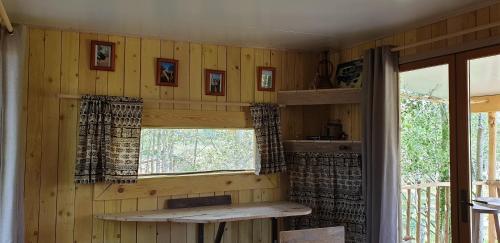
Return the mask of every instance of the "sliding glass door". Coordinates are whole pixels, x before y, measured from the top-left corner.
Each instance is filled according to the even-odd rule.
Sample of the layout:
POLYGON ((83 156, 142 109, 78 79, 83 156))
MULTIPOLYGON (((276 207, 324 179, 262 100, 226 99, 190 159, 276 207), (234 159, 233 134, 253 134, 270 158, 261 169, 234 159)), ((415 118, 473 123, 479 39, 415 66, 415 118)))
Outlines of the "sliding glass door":
POLYGON ((401 238, 408 242, 452 242, 452 234, 451 220, 454 208, 451 198, 450 178, 452 173, 450 142, 450 97, 453 97, 450 84, 453 79, 455 70, 454 57, 449 56, 407 64, 400 67, 400 125, 401 169, 401 185, 402 189, 401 200, 401 238))
POLYGON ((500 45, 443 57, 406 64, 400 66, 400 113, 402 201, 401 222, 401 239, 419 242, 497 242, 498 237, 496 230, 500 231, 500 222, 494 220, 500 211, 500 184, 499 179, 500 139, 498 135, 500 118, 500 45))
POLYGON ((472 242, 497 242, 498 236, 496 231, 494 216, 498 216, 497 205, 500 205, 498 175, 498 162, 500 157, 497 149, 499 144, 498 129, 500 105, 500 46, 495 46, 462 53, 457 55, 457 83, 461 91, 456 103, 460 105, 457 125, 459 146, 462 150, 458 159, 463 168, 459 173, 460 189, 461 194, 468 191, 467 200, 472 199, 472 210, 461 212, 461 226, 467 221, 471 222, 472 228, 471 232, 472 242), (465 213, 471 214, 469 218, 465 217, 465 213), (491 203, 484 203, 486 200, 491 203))

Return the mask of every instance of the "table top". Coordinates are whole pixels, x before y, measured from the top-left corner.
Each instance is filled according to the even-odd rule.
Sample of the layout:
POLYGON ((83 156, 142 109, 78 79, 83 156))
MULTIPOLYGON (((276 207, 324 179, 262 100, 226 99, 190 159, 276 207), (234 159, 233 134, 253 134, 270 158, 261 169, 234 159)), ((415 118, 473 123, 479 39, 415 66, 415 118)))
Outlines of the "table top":
POLYGON ((307 215, 311 213, 311 208, 300 204, 289 202, 262 202, 260 203, 248 203, 228 205, 202 207, 175 209, 163 209, 147 211, 141 211, 121 213, 112 213, 96 215, 95 217, 102 220, 121 221, 146 222, 165 222, 188 223, 213 223, 270 218, 277 218, 307 215))
POLYGON ((479 197, 474 200, 474 202, 478 205, 483 206, 489 208, 500 210, 500 198, 484 197, 479 197))

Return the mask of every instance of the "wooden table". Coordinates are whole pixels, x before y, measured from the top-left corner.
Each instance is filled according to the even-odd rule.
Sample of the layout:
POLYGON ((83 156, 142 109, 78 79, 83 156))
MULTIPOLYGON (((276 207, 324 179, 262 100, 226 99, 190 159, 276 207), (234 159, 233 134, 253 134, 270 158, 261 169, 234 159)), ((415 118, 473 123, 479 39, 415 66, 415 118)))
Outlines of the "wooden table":
POLYGON ((500 210, 500 198, 484 197, 479 197, 474 200, 473 201, 477 204, 481 206, 482 206, 498 210, 500 210))
POLYGON ((94 216, 98 219, 116 221, 151 222, 164 222, 187 223, 194 223, 198 225, 198 243, 203 243, 204 235, 204 224, 211 223, 219 223, 218 231, 215 239, 215 243, 220 243, 224 230, 226 222, 271 218, 272 220, 272 242, 277 243, 278 234, 277 223, 277 218, 307 215, 311 213, 311 208, 296 203, 288 202, 264 202, 262 203, 250 203, 229 205, 175 209, 166 209, 120 213, 101 214, 94 216))
POLYGON ((498 215, 500 211, 500 198, 483 197, 479 197, 474 200, 474 203, 472 209, 472 216, 473 238, 473 242, 479 242, 480 214, 492 215, 494 220, 496 234, 498 239, 500 239, 500 221, 498 215))

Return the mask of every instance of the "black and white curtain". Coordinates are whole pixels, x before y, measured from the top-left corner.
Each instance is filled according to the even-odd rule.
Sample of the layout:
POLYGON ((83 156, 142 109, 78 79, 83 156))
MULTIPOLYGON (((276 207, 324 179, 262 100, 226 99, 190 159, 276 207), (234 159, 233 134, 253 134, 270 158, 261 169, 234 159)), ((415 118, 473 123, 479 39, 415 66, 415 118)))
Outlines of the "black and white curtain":
POLYGON ((289 200, 295 202, 308 206, 312 208, 312 214, 305 216, 288 218, 288 226, 292 229, 301 229, 338 226, 344 226, 346 231, 346 242, 366 242, 367 233, 366 224, 366 203, 363 193, 363 178, 361 154, 357 153, 347 152, 315 153, 317 152, 286 152, 286 158, 288 163, 289 185, 289 200))
POLYGON ((98 182, 102 181, 114 183, 133 183, 137 182, 139 161, 141 127, 143 106, 142 99, 138 98, 103 96, 84 96, 81 101, 79 127, 79 139, 76 164, 75 169, 75 182, 85 184, 98 182))
POLYGON ((253 124, 255 131, 257 147, 258 150, 256 164, 256 172, 263 174, 278 173, 286 171, 286 166, 280 126, 281 123, 279 110, 279 106, 274 104, 255 104, 250 107, 251 115, 253 119, 253 124))

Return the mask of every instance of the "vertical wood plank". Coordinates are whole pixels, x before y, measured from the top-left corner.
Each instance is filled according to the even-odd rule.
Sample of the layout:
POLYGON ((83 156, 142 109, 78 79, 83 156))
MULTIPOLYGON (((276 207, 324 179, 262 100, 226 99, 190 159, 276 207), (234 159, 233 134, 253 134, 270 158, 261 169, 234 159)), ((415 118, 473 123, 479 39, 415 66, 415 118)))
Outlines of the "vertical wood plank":
MULTIPOLYGON (((239 233, 238 231, 239 238, 238 242, 241 243, 249 243, 253 242, 253 231, 252 222, 250 221, 240 221, 239 224, 239 233)), ((239 199, 239 203, 247 203, 252 201, 252 191, 250 190, 240 190, 238 195, 239 199)))
POLYGON ((254 97, 254 101, 257 103, 263 103, 264 101, 264 91, 259 91, 257 85, 258 82, 261 82, 260 77, 257 76, 257 68, 260 66, 264 66, 264 50, 262 49, 255 49, 254 52, 254 65, 253 69, 256 77, 254 81, 256 83, 254 91, 255 92, 254 97))
MULTIPOLYGON (((205 224, 204 227, 204 241, 207 242, 213 242, 215 237, 215 224, 211 223, 213 224, 205 224)), ((214 193, 200 193, 200 197, 206 197, 213 196, 216 194, 214 193)))
MULTIPOLYGON (((224 242, 229 243, 238 243, 238 230, 239 232, 238 222, 228 222, 226 226, 227 229, 223 236, 224 240, 224 242)), ((232 204, 238 204, 239 202, 239 195, 238 191, 229 191, 224 193, 226 194, 224 195, 229 195, 231 196, 232 204)))
MULTIPOLYGON (((125 75, 124 80, 124 96, 139 97, 141 86, 140 82, 141 78, 140 72, 141 66, 141 41, 139 38, 129 37, 125 37, 125 51, 124 69, 125 75)), ((137 243, 137 223, 133 222, 121 222, 120 227, 121 243, 137 243)), ((126 212, 137 211, 138 199, 126 199, 121 201, 121 211, 126 212)))
POLYGON ((141 83, 140 85, 141 79, 141 41, 139 38, 129 37, 125 37, 125 58, 124 63, 125 67, 124 86, 124 95, 134 97, 140 97, 141 83))
MULTIPOLYGON (((190 43, 190 48, 190 87, 189 92, 191 101, 201 101, 202 99, 202 59, 202 46, 199 44, 190 43)), ((197 104, 191 104, 190 107, 191 110, 201 110, 201 105, 197 104)))
MULTIPOLYGON (((476 12, 476 22, 477 26, 480 26, 485 25, 490 23, 490 11, 489 7, 484 7, 486 8, 478 9, 476 12)), ((490 30, 488 29, 489 30, 484 30, 476 32, 476 39, 480 40, 481 39, 485 39, 489 37, 490 37, 490 30)))
POLYGON ((44 46, 45 50, 44 61, 45 67, 43 80, 42 103, 42 146, 40 191, 39 236, 39 242, 55 243, 56 210, 57 194, 57 187, 58 147, 52 145, 58 144, 59 116, 59 101, 57 97, 60 91, 61 53, 61 32, 54 30, 47 30, 44 35, 45 41, 44 46))
POLYGON ((241 51, 241 102, 254 102, 255 92, 254 93, 256 80, 255 79, 255 71, 256 73, 255 67, 254 50, 250 48, 242 48, 241 51))
MULTIPOLYGON (((75 190, 75 216, 74 239, 76 242, 85 243, 93 241, 93 235, 94 231, 93 222, 93 186, 89 185, 77 184, 75 190)), ((79 94, 95 94, 96 86, 96 71, 89 69, 90 57, 90 41, 98 38, 96 34, 81 33, 80 36, 79 75, 79 94)))
MULTIPOLYGON (((272 243, 272 232, 271 227, 272 229, 271 223, 271 219, 263 219, 261 225, 262 229, 261 227, 262 234, 261 232, 262 237, 262 241, 260 242, 267 243, 272 243)), ((262 202, 270 202, 274 200, 274 193, 273 189, 263 189, 262 192, 262 197, 261 195, 262 202)))
POLYGON ((123 96, 124 94, 125 67, 125 38, 120 36, 109 36, 109 41, 115 43, 115 72, 108 72, 108 76, 107 85, 108 90, 107 91, 108 95, 117 96, 123 96))
MULTIPOLYGON (((96 94, 101 95, 107 95, 108 85, 108 75, 109 71, 97 71, 95 76, 96 94)), ((109 36, 104 34, 98 34, 97 36, 97 40, 102 41, 109 41, 109 36)))
MULTIPOLYGON (((124 84, 125 64, 124 60, 125 54, 125 38, 118 36, 109 36, 109 41, 115 43, 115 71, 108 74, 107 87, 107 95, 122 96, 124 95, 124 84)), ((121 222, 105 221, 104 224, 104 242, 108 243, 120 243, 121 239, 121 222)), ((110 200, 104 202, 104 213, 116 213, 121 211, 121 200, 110 200)))
MULTIPOLYGON (((241 48, 235 47, 227 47, 227 69, 226 73, 227 83, 226 87, 227 91, 227 102, 240 102, 241 92, 241 69, 240 71, 241 63, 241 48)), ((227 108, 228 111, 239 111, 242 109, 239 107, 234 107, 232 106, 227 108)))
MULTIPOLYGON (((160 99, 160 91, 159 86, 156 86, 155 78, 156 64, 156 59, 160 54, 160 41, 152 39, 142 39, 141 44, 141 66, 140 71, 141 81, 141 87, 140 92, 142 98, 151 99, 160 99)), ((144 104, 144 109, 155 109, 159 108, 159 104, 150 102, 144 104)))
MULTIPOLYGON (((435 38, 447 34, 447 21, 443 20, 436 23, 432 24, 431 31, 432 38, 435 38)), ((445 40, 441 40, 443 41, 439 41, 432 43, 432 49, 436 49, 443 48, 447 46, 447 41, 445 40)))
MULTIPOLYGON (((417 42, 427 40, 432 38, 432 25, 427 25, 416 29, 416 38, 417 42)), ((417 49, 417 53, 421 53, 427 51, 428 51, 432 48, 432 44, 425 44, 427 45, 423 45, 416 48, 417 49)))
MULTIPOLYGON (((252 220, 253 226, 252 225, 253 231, 253 236, 252 238, 254 243, 257 243, 262 242, 262 219, 254 219, 256 220, 252 220)), ((262 202, 262 199, 263 189, 256 189, 252 190, 253 195, 252 196, 252 202, 262 202)))
MULTIPOLYGON (((121 234, 121 243, 136 243, 137 241, 137 223, 135 222, 121 222, 121 226, 120 230, 121 234)), ((136 199, 123 199, 125 200, 121 200, 121 212, 128 212, 137 211, 137 204, 138 200, 136 199)))
MULTIPOLYGON (((187 242, 187 225, 182 223, 171 223, 171 242, 174 243, 183 243, 187 242)), ((181 198, 185 198, 188 196, 186 195, 176 195, 171 197, 174 199, 181 198)), ((209 242, 211 241, 206 241, 209 242)))
MULTIPOLYGON (((160 44, 161 46, 161 52, 160 56, 161 58, 174 59, 174 42, 172 41, 162 40, 160 44)), ((159 87, 160 91, 160 99, 165 100, 173 100, 174 96, 174 89, 176 88, 169 86, 161 86, 159 87)), ((160 108, 163 109, 173 109, 173 104, 170 104, 160 103, 160 108)), ((178 68, 180 67, 179 65, 178 68)), ((155 69, 156 71, 156 66, 155 69)))
MULTIPOLYGON (((156 223, 146 222, 141 222, 137 223, 137 242, 143 243, 151 243, 156 242, 156 236, 157 232, 156 223)), ((138 199, 138 203, 137 207, 139 211, 142 210, 153 210, 157 209, 157 198, 155 197, 151 197, 149 198, 142 198, 138 199)))
POLYGON ((38 242, 39 230, 38 226, 39 220, 39 214, 40 182, 41 151, 42 111, 42 99, 41 95, 42 91, 44 70, 44 31, 37 29, 30 29, 29 34, 29 66, 28 74, 29 78, 28 83, 28 115, 26 147, 25 178, 25 193, 24 197, 25 207, 25 242, 34 243, 38 242))
MULTIPOLYGON (((271 50, 267 49, 264 49, 263 52, 263 56, 262 58, 264 67, 265 66, 269 66, 273 67, 271 64, 271 50)), ((275 92, 268 91, 264 91, 266 92, 263 92, 263 102, 266 103, 270 103, 271 101, 271 94, 275 92)), ((274 85, 276 89, 276 80, 274 80, 274 85)))
MULTIPOLYGON (((186 227, 186 242, 189 243, 197 243, 197 225, 195 224, 187 224, 186 227)), ((188 198, 192 198, 199 197, 199 194, 187 194, 188 198)))
MULTIPOLYGON (((169 222, 160 222, 158 223, 157 224, 157 243, 170 243, 171 241, 171 237, 172 233, 177 234, 177 232, 173 231, 171 231, 171 223, 169 222)), ((172 197, 170 196, 163 196, 157 198, 158 202, 158 206, 157 204, 158 209, 163 209, 166 202, 168 200, 172 197)))
MULTIPOLYGON (((78 114, 77 112, 78 102, 75 100, 60 100, 60 111, 59 142, 58 173, 56 235, 56 242, 59 243, 73 242, 75 190, 74 181, 74 168, 76 157, 77 135, 78 114)), ((79 34, 75 32, 62 32, 61 63, 61 93, 78 95, 78 70, 79 48, 79 34)))
MULTIPOLYGON (((161 54, 161 43, 159 40, 149 39, 142 39, 141 44, 141 69, 140 78, 141 90, 140 88, 141 97, 145 98, 158 99, 160 98, 160 91, 159 86, 156 86, 155 78, 156 64, 156 58, 161 54)), ((156 242, 156 235, 157 231, 155 223, 142 223, 137 223, 137 242, 156 242)), ((138 198, 138 210, 152 210, 157 208, 157 198, 153 197, 149 198, 138 198)), ((146 103, 144 107, 146 108, 159 108, 158 103, 146 103)))
MULTIPOLYGON (((104 242, 109 243, 120 243, 121 237, 121 226, 120 222, 106 221, 104 223, 104 242)), ((104 202, 104 212, 107 213, 117 213, 121 211, 121 200, 109 200, 104 202)))
MULTIPOLYGON (((412 44, 416 42, 416 30, 412 30, 404 32, 404 44, 407 45, 412 44)), ((409 55, 416 54, 416 48, 409 48, 402 51, 402 55, 405 56, 409 55)))
MULTIPOLYGON (((203 101, 212 102, 216 102, 216 96, 207 95, 205 94, 206 86, 205 71, 208 69, 216 70, 218 66, 217 61, 218 47, 215 45, 203 45, 202 60, 203 67, 202 70, 202 99, 203 101)), ((205 110, 217 110, 216 106, 212 105, 202 105, 202 109, 205 110)))
MULTIPOLYGON (((96 71, 95 82, 95 93, 98 95, 108 95, 108 71, 96 71)), ((104 242, 105 232, 105 221, 93 218, 92 229, 92 243, 99 243, 104 242)), ((92 205, 92 213, 93 215, 105 213, 105 202, 101 201, 93 200, 92 205)), ((110 36, 102 34, 98 34, 97 38, 101 41, 108 41, 110 36)), ((115 211, 117 209, 112 209, 115 211)))
MULTIPOLYGON (((498 3, 490 7, 490 23, 492 23, 500 21, 500 3, 498 3)), ((496 36, 500 35, 500 27, 495 27, 490 30, 490 35, 492 36, 496 36)))
POLYGON ((277 92, 282 89, 281 88, 283 80, 283 74, 282 57, 283 53, 282 51, 272 50, 270 53, 270 65, 276 68, 276 69, 275 92, 271 92, 270 94, 270 98, 269 102, 274 103, 278 102, 277 101, 277 92))
MULTIPOLYGON (((174 96, 174 100, 189 100, 189 94, 190 84, 189 80, 190 70, 190 48, 189 43, 185 42, 175 42, 174 49, 174 58, 178 61, 179 65, 178 70, 178 87, 175 88, 174 96)), ((181 109, 185 110, 189 109, 189 105, 179 104, 175 104, 175 109, 181 109)))
MULTIPOLYGON (((218 46, 217 49, 217 70, 224 71, 226 72, 226 77, 224 89, 226 89, 225 94, 224 96, 217 96, 216 99, 217 102, 226 102, 228 93, 227 88, 227 48, 224 46, 218 46)), ((226 111, 228 107, 224 106, 217 106, 217 110, 220 111, 226 111)))

